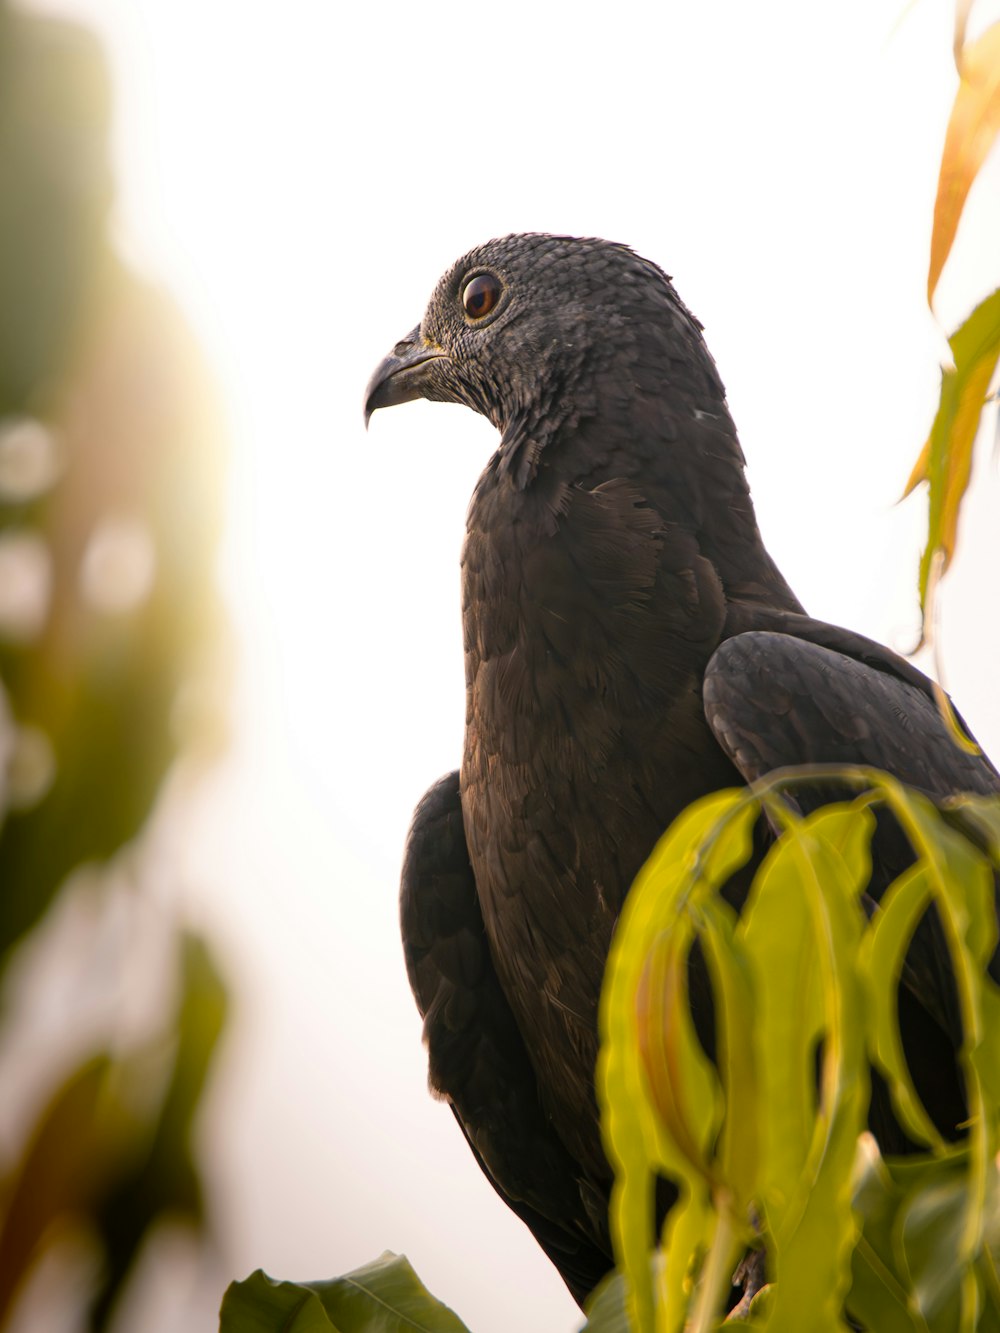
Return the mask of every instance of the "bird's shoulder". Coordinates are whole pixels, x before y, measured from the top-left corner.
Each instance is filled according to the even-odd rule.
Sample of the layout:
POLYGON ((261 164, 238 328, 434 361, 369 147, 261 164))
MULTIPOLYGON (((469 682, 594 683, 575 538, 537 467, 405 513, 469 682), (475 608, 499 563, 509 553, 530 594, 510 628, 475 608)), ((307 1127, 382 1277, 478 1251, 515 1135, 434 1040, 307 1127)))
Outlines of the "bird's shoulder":
MULTIPOLYGON (((856 632, 796 613, 761 606, 729 605, 725 637, 706 668, 703 696, 706 715, 719 743, 748 780, 786 765, 823 763, 864 764, 888 770, 903 781, 939 797, 958 791, 1000 792, 1000 777, 987 757, 957 745, 940 707, 933 682, 914 665, 883 645, 856 632)), ((969 730, 956 712, 957 725, 969 730)))

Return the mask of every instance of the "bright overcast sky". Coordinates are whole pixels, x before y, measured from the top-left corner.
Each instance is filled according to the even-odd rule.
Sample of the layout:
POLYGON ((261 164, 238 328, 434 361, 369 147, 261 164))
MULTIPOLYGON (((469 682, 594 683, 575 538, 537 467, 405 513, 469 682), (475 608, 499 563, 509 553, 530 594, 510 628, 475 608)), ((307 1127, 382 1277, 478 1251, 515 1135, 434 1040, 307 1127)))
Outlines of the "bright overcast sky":
MULTIPOLYGON (((374 364, 418 319, 438 275, 470 245, 514 229, 563 231, 622 239, 665 267, 706 328, 743 441, 765 540, 809 611, 907 649, 916 631, 914 584, 923 500, 893 507, 932 417, 942 336, 924 306, 930 218, 940 147, 954 84, 949 3, 878 0, 804 6, 800 0, 593 5, 433 3, 239 5, 218 0, 46 0, 45 9, 86 19, 106 43, 116 87, 117 232, 126 255, 180 300, 216 369, 234 430, 229 522, 222 574, 242 648, 234 756, 194 813, 186 911, 221 940, 241 1005, 204 1129, 213 1178, 222 1192, 226 1261, 235 1275, 260 1265, 276 1276, 314 1278, 345 1271, 389 1248, 406 1252, 427 1283, 479 1333, 569 1333, 580 1321, 555 1272, 482 1179, 447 1111, 428 1099, 419 1023, 405 982, 396 919, 397 872, 409 813, 426 785, 459 761, 464 710, 457 565, 467 498, 496 441, 489 425, 456 407, 419 403, 378 415, 364 434, 360 396, 374 364)), ((962 554, 944 597, 947 680, 974 729, 1000 755, 997 481, 986 446, 962 554)), ((946 326, 1000 282, 1000 174, 996 158, 973 196, 939 300, 946 326)))

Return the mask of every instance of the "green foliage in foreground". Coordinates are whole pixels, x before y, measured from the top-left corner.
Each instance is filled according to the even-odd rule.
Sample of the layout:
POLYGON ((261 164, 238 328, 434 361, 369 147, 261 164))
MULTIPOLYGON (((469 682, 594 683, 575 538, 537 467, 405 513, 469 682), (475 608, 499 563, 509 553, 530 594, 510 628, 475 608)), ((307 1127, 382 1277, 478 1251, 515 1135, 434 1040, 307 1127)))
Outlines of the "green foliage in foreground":
MULTIPOLYGON (((377 1260, 332 1281, 303 1284, 273 1281, 259 1269, 244 1281, 231 1284, 222 1302, 220 1333, 322 1333, 469 1333, 467 1327, 448 1306, 436 1300, 426 1289, 406 1259, 387 1251, 377 1260)), ((618 1276, 604 1283, 593 1298, 590 1317, 582 1333, 628 1333, 622 1280, 618 1276)))
MULTIPOLYGON (((630 894, 611 954, 602 1006, 602 1052, 599 1075, 606 1143, 617 1174, 611 1217, 620 1272, 591 1303, 587 1333, 718 1329, 731 1275, 747 1246, 766 1246, 768 1284, 741 1318, 755 1328, 836 1333, 859 1325, 873 1333, 1000 1333, 1000 1189, 996 1161, 1000 1138, 1000 994, 984 970, 997 940, 993 869, 1000 864, 1000 803, 979 798, 957 798, 942 812, 888 776, 872 770, 821 770, 780 773, 752 790, 719 792, 688 809, 662 839, 630 894), (937 905, 957 980, 965 1043, 960 1054, 970 1109, 968 1138, 958 1147, 944 1143, 921 1105, 903 1057, 896 1015, 899 977, 913 928, 931 902, 937 905), (915 863, 888 888, 871 920, 862 906, 876 809, 890 809, 912 843, 915 863), (883 1071, 900 1121, 927 1152, 902 1160, 883 1160, 866 1129, 870 1062, 883 1071), (695 1035, 686 997, 687 959, 696 940, 709 963, 718 1011, 718 1065, 707 1059, 695 1035), (751 829, 762 811, 783 831, 755 876, 747 904, 738 917, 720 891, 751 853, 751 829), (849 799, 802 818, 788 800, 798 784, 841 782, 849 799), (658 1238, 652 1231, 651 1191, 660 1172, 679 1182, 682 1191, 658 1238)), ((261 1273, 231 1287, 222 1306, 222 1333, 323 1330, 364 1333, 419 1329, 455 1333, 465 1326, 426 1291, 404 1259, 390 1256, 329 1284, 273 1283, 261 1273)))
POLYGON ((602 1006, 602 1055, 599 1075, 606 1143, 617 1173, 611 1220, 620 1265, 629 1278, 631 1310, 637 1330, 715 1329, 734 1267, 747 1247, 764 1243, 771 1286, 757 1300, 752 1325, 770 1330, 847 1330, 846 1314, 873 1331, 1000 1329, 997 1150, 1000 1101, 1000 993, 984 972, 996 944, 993 866, 1000 863, 1000 811, 994 801, 957 798, 944 813, 885 774, 865 770, 801 771, 775 776, 753 790, 716 793, 688 809, 663 838, 634 886, 612 948, 602 1006), (920 1102, 904 1060, 896 1016, 898 981, 914 926, 932 902, 937 906, 956 977, 965 1042, 960 1053, 970 1113, 967 1139, 959 1151, 943 1142, 920 1102), (870 872, 870 841, 878 807, 890 809, 912 845, 915 863, 890 886, 870 921, 860 901, 870 872), (865 1131, 869 1062, 884 1072, 899 1120, 927 1154, 901 1163, 884 1163, 865 1131), (686 996, 687 958, 696 940, 708 963, 716 996, 719 1065, 708 1061, 695 1035, 686 996), (750 856, 752 827, 762 810, 783 832, 755 877, 745 909, 738 917, 720 893, 727 879, 750 856), (860 793, 802 819, 786 797, 818 776, 860 793), (659 1237, 652 1236, 649 1200, 657 1172, 678 1181, 682 1192, 659 1237), (648 1255, 661 1239, 665 1260, 651 1277, 648 1255))
POLYGON ((465 1326, 451 1310, 431 1296, 404 1257, 387 1252, 377 1260, 333 1281, 304 1284, 272 1281, 259 1269, 243 1282, 232 1284, 224 1297, 221 1313, 220 1333, 271 1333, 279 1329, 286 1333, 352 1333, 356 1330, 368 1330, 372 1333, 411 1333, 415 1330, 427 1330, 436 1333, 469 1333, 465 1326))

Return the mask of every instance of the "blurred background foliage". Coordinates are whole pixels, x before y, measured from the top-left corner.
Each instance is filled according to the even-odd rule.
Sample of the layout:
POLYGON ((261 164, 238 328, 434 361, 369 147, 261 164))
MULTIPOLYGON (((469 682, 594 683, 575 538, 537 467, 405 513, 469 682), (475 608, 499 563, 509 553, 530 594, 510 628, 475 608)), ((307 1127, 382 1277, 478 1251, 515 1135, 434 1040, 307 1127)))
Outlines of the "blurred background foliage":
POLYGON ((191 1144, 195 1113, 225 1015, 225 991, 206 945, 174 919, 152 830, 164 785, 189 779, 224 743, 221 709, 225 646, 213 578, 223 460, 221 421, 198 349, 172 302, 131 273, 108 239, 113 187, 109 165, 110 83, 99 46, 78 26, 21 13, 0 0, 0 1081, 0 1328, 40 1326, 38 1289, 52 1280, 57 1256, 69 1256, 79 1290, 80 1327, 109 1328, 134 1262, 148 1236, 166 1217, 203 1230, 206 1216, 191 1144))

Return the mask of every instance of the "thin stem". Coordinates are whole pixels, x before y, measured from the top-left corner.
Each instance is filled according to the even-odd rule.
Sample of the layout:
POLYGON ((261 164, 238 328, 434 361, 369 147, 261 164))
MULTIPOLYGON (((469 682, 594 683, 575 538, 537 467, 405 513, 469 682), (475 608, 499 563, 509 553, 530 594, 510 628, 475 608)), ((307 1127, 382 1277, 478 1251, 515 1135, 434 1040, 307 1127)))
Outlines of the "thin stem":
POLYGON ((725 1285, 731 1282, 734 1256, 738 1237, 732 1214, 730 1196, 727 1191, 715 1193, 714 1202, 718 1219, 709 1251, 703 1269, 693 1316, 689 1329, 691 1333, 710 1333, 716 1323, 725 1285))

